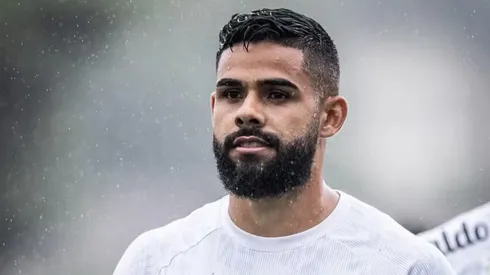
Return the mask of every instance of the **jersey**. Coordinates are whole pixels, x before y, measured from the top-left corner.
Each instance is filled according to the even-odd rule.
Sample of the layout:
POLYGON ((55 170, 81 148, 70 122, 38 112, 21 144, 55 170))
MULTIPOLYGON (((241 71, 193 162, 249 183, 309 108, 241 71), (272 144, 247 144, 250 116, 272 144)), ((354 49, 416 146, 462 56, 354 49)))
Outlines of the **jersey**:
POLYGON ((461 214, 446 222, 428 231, 420 233, 419 235, 440 249, 446 256, 456 271, 460 275, 490 275, 490 202, 474 209, 461 214))
POLYGON ((114 275, 268 275, 276 274, 289 275, 355 275, 368 274, 387 275, 454 275, 450 265, 442 253, 434 246, 409 232, 387 215, 343 192, 339 191, 340 197, 339 202, 331 214, 322 222, 309 230, 293 235, 274 238, 259 237, 248 233, 237 227, 228 214, 229 196, 199 208, 186 217, 175 221, 163 227, 145 232, 134 240, 127 249, 115 269, 114 275))

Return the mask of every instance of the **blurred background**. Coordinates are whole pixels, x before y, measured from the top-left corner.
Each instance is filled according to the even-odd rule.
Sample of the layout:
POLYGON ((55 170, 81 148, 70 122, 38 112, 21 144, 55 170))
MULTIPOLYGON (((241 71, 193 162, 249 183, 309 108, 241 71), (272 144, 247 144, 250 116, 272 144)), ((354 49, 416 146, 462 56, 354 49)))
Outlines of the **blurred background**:
MULTIPOLYGON (((110 274, 129 243, 142 232, 163 225, 224 194, 216 175, 211 148, 209 97, 215 82, 214 62, 218 31, 234 13, 263 7, 264 1, 132 0, 24 0, 0 2, 0 275, 25 274, 110 274)), ((287 7, 311 16, 321 23, 338 45, 341 63, 341 93, 350 101, 350 114, 342 132, 330 140, 324 175, 331 186, 342 189, 388 213, 414 233, 427 229, 453 216, 490 200, 490 31, 490 0, 403 0, 287 1, 271 0, 266 7, 287 7)))

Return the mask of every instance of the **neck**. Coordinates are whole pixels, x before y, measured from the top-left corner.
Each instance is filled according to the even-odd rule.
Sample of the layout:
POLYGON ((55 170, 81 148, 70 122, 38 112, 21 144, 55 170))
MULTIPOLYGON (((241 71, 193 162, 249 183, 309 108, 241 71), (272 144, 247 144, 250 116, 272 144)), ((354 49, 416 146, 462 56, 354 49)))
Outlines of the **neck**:
POLYGON ((276 237, 292 235, 301 232, 305 231, 317 225, 327 218, 335 207, 339 199, 338 193, 325 185, 320 173, 312 173, 312 176, 304 188, 296 193, 292 194, 276 199, 267 199, 255 201, 230 196, 229 211, 230 217, 237 226, 243 230, 251 234, 263 237, 276 237))

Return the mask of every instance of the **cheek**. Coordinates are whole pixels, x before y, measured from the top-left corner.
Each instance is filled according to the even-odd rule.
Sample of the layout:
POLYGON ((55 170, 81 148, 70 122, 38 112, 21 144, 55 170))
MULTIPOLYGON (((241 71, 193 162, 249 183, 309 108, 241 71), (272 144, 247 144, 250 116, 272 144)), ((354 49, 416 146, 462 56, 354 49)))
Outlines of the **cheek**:
POLYGON ((213 132, 215 136, 219 141, 223 141, 226 135, 230 134, 231 132, 235 130, 234 117, 229 114, 231 113, 223 113, 219 111, 215 111, 213 114, 213 132))
POLYGON ((286 141, 291 141, 299 137, 299 136, 303 136, 307 133, 311 126, 312 122, 312 114, 303 113, 304 114, 292 116, 291 114, 282 116, 277 116, 275 121, 269 121, 276 126, 273 127, 276 128, 279 135, 286 141))

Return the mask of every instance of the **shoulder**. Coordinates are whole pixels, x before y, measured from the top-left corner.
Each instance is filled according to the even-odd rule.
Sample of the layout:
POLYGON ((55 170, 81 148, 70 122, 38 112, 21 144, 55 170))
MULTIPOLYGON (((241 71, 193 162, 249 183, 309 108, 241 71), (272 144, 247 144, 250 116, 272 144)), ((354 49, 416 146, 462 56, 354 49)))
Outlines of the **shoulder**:
POLYGON ((451 270, 448 262, 440 251, 434 246, 428 242, 410 232, 393 219, 393 218, 372 206, 357 199, 345 193, 341 193, 349 203, 349 217, 344 230, 351 230, 352 236, 346 236, 344 242, 350 247, 369 258, 374 259, 378 262, 394 265, 398 268, 415 272, 410 274, 454 274, 452 273, 419 273, 423 270, 435 270, 436 266, 440 270, 451 270))
POLYGON ((347 205, 343 208, 348 208, 348 211, 345 211, 349 217, 344 226, 354 229, 357 235, 362 240, 377 240, 378 245, 385 245, 390 244, 399 245, 408 243, 418 238, 394 220, 391 216, 364 202, 350 195, 340 191, 342 197, 344 198, 343 205, 347 205))
POLYGON ((175 256, 185 251, 205 238, 210 234, 220 228, 220 215, 222 199, 214 202, 207 204, 195 210, 186 217, 176 220, 162 227, 150 230, 143 233, 134 239, 123 254, 114 271, 114 275, 135 275, 152 274, 166 264, 175 256))
POLYGON ((456 273, 444 255, 434 246, 425 242, 422 240, 423 245, 420 245, 420 248, 418 256, 415 262, 411 265, 409 270, 408 275, 456 275, 456 273))

